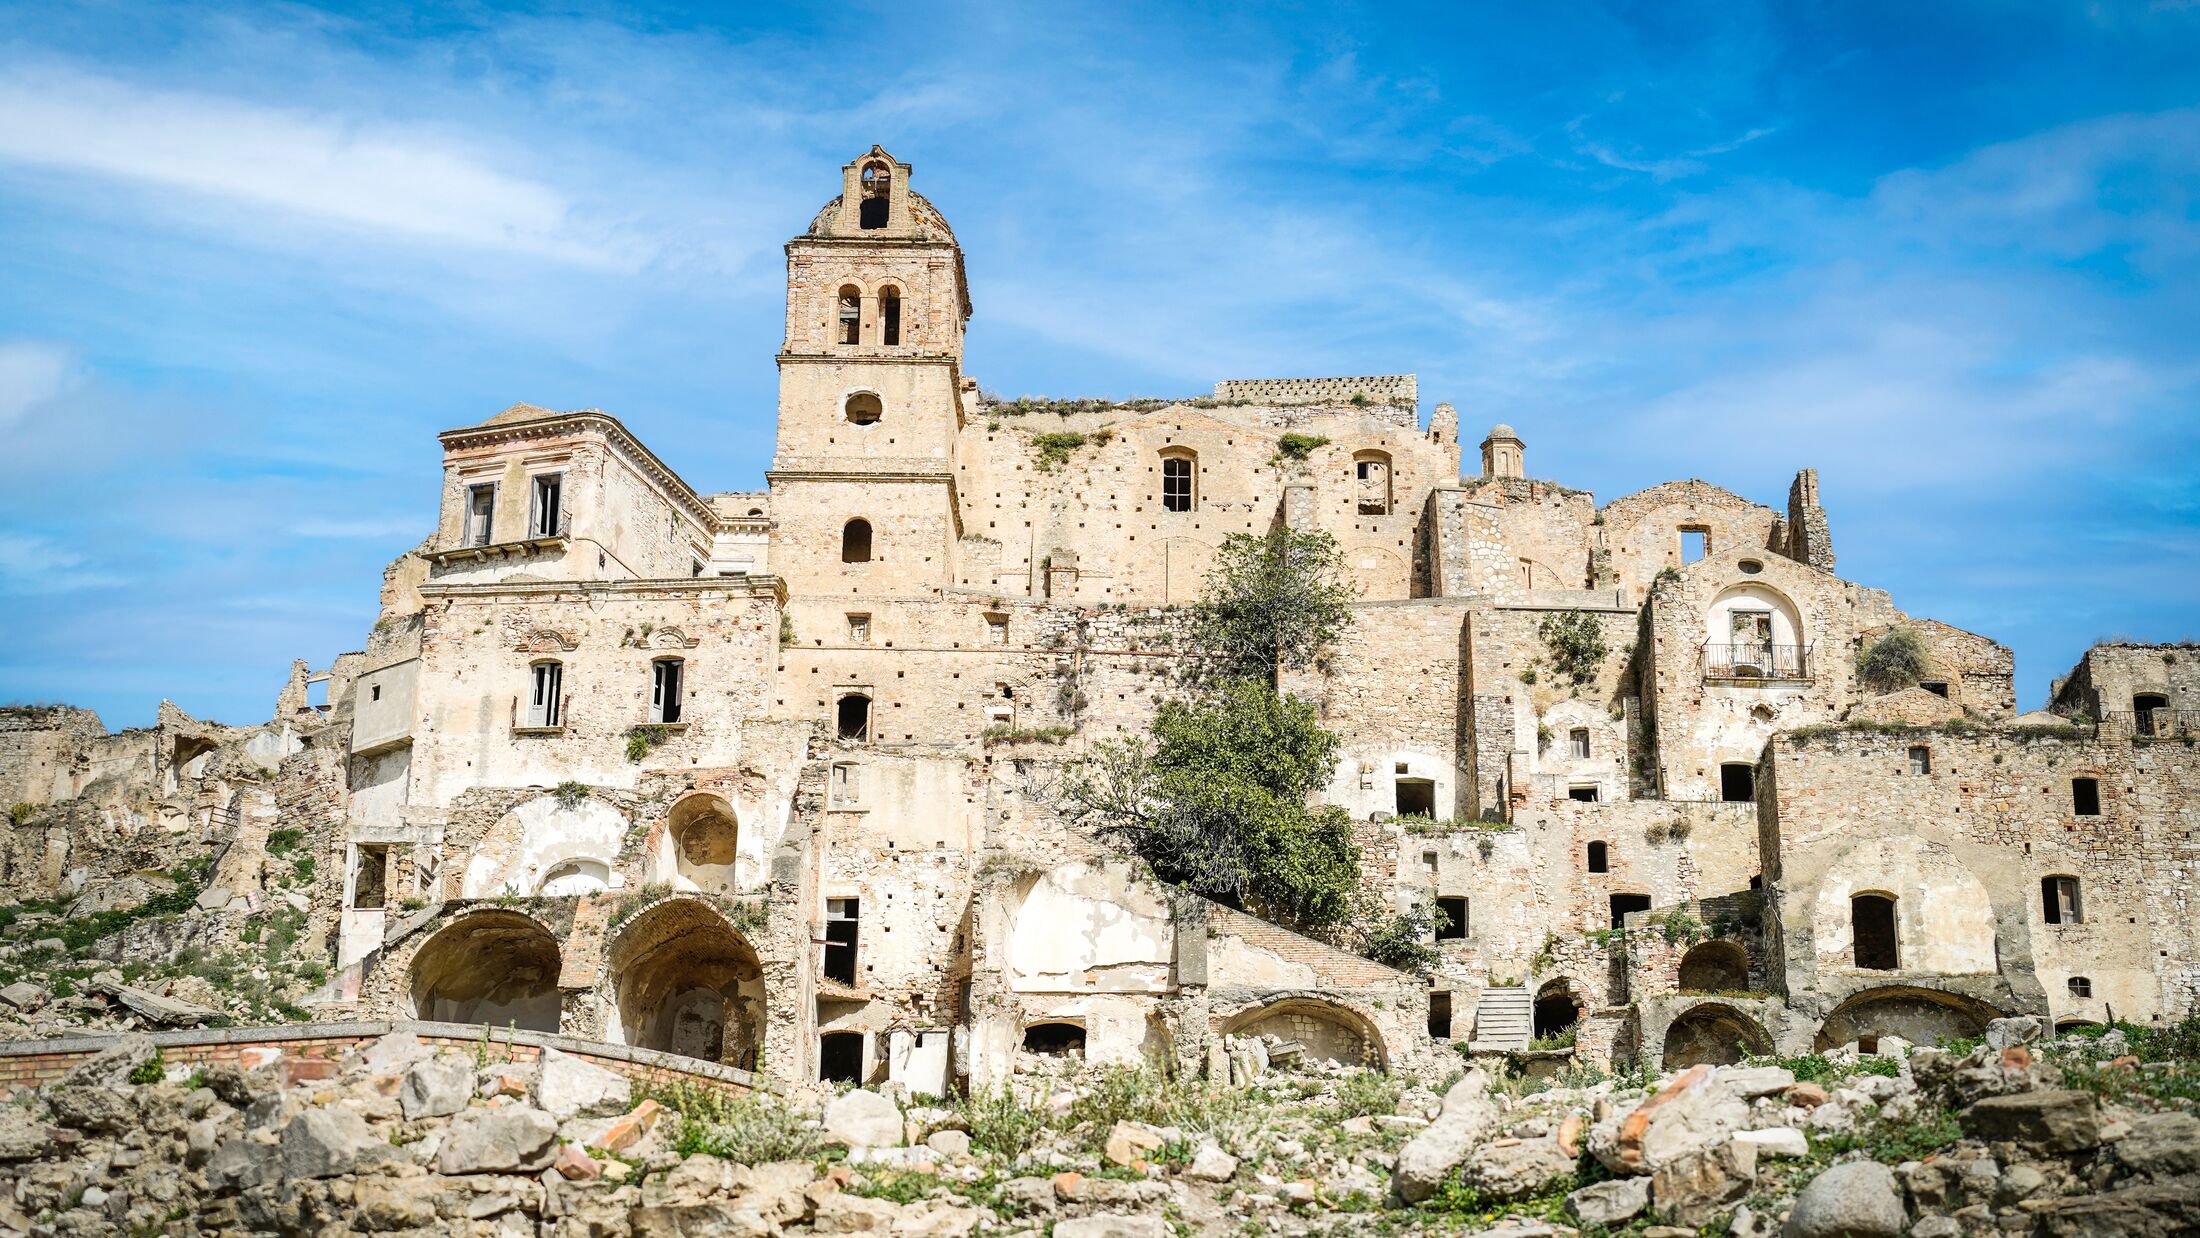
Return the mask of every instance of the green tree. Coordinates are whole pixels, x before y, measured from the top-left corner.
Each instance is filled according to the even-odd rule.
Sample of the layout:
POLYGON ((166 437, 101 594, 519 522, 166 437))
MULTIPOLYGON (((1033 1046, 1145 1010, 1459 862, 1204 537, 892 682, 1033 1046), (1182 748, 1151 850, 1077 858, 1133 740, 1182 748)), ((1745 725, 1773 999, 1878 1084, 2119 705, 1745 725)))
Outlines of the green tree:
POLYGON ((1872 691, 1883 694, 1915 686, 1928 670, 1929 661, 1924 642, 1914 631, 1906 628, 1896 628, 1881 636, 1857 655, 1856 672, 1859 680, 1872 691))
POLYGON ((1320 726, 1313 706, 1292 696, 1276 694, 1264 680, 1237 678, 1190 700, 1164 703, 1157 712, 1150 740, 1103 741, 1065 785, 1065 803, 1071 815, 1117 837, 1151 865, 1159 878, 1206 895, 1244 901, 1284 921, 1308 929, 1336 924, 1351 915, 1359 878, 1359 856, 1343 809, 1309 807, 1309 796, 1329 780, 1339 740, 1320 726))
POLYGON ((1356 589, 1345 577, 1343 560, 1334 538, 1325 532, 1277 528, 1265 535, 1230 533, 1218 549, 1192 628, 1191 640, 1202 675, 1217 681, 1260 679, 1279 685, 1283 670, 1305 668, 1349 626, 1356 589))

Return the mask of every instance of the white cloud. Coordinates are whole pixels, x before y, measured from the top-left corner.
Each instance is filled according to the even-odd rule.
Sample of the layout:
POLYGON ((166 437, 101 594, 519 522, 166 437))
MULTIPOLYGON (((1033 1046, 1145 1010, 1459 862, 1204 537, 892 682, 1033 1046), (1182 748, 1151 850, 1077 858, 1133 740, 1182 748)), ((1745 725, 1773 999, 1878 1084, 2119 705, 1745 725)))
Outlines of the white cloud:
POLYGON ((10 426, 35 408, 54 399, 70 386, 74 378, 70 355, 58 346, 34 341, 0 342, 0 427, 10 426))
POLYGON ((650 247, 583 218, 572 200, 557 188, 498 170, 459 143, 441 135, 331 115, 275 109, 208 95, 158 91, 65 70, 20 66, 0 68, 0 160, 135 182, 150 189, 178 190, 276 215, 463 247, 527 254, 581 267, 626 271, 652 258, 650 247))
POLYGON ((20 595, 61 593, 123 584, 124 577, 94 568, 84 556, 61 548, 49 539, 31 535, 0 532, 0 593, 20 595))

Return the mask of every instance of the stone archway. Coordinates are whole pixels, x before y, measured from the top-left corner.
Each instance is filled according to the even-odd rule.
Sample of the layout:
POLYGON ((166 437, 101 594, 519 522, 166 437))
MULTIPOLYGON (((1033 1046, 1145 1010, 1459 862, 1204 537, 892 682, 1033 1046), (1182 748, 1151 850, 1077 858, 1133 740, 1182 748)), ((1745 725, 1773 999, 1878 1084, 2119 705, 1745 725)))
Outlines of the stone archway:
POLYGON ((1736 1063, 1749 1056, 1771 1054, 1773 1042, 1756 1020, 1734 1008, 1720 1003, 1702 1003, 1687 1010, 1669 1025, 1664 1042, 1660 1068, 1669 1071, 1699 1064, 1727 1065, 1736 1063))
POLYGON ((1678 968, 1678 987, 1681 992, 1728 993, 1748 991, 1749 986, 1748 954, 1742 946, 1732 941, 1712 940, 1693 946, 1681 959, 1678 968))
POLYGON ((671 873, 704 893, 732 893, 737 889, 738 819, 730 803, 717 794, 698 792, 679 799, 668 816, 663 846, 671 862, 671 873))
POLYGON ((1966 1038, 1982 1035, 1988 1022, 2002 1013, 1983 1001, 1957 994, 1911 986, 1888 986, 1861 991, 1840 1003, 1821 1024, 1813 1046, 1819 1053, 1854 1042, 1863 1043, 1895 1035, 1913 1044, 1931 1046, 1944 1039, 1966 1038))
POLYGON ((1571 981, 1563 976, 1547 982, 1537 991, 1532 1008, 1532 1032, 1537 1039, 1559 1036, 1578 1025, 1583 1006, 1571 981))
POLYGON ((628 1044, 755 1070, 765 1012, 760 962, 754 948, 717 908, 699 899, 675 896, 650 905, 620 926, 606 953, 615 1005, 612 1038, 628 1044))
POLYGON ((1315 998, 1287 998, 1240 1011, 1224 1024, 1222 1034, 1249 1036, 1271 1035, 1302 1046, 1305 1061, 1326 1061, 1349 1066, 1366 1066, 1387 1071, 1387 1060, 1381 1035, 1366 1018, 1347 1008, 1315 998))
POLYGON ((428 1021, 514 1026, 535 1031, 558 1032, 561 1000, 557 984, 561 964, 557 940, 548 928, 528 916, 508 910, 483 910, 459 917, 427 940, 413 956, 407 978, 413 1016, 428 1021))

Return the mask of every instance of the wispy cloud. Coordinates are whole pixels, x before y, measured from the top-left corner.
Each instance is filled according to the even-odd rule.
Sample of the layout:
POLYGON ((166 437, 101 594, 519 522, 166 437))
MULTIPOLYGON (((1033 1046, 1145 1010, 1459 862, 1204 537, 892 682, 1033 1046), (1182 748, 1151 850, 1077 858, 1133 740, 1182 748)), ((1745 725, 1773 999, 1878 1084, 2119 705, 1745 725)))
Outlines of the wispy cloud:
POLYGON ((125 579, 122 575, 99 568, 82 555, 66 549, 47 538, 23 534, 0 532, 0 593, 16 595, 38 595, 66 593, 121 585, 125 579))
POLYGON ((69 386, 73 376, 72 361, 68 350, 41 341, 0 341, 0 428, 5 428, 61 395, 69 386))

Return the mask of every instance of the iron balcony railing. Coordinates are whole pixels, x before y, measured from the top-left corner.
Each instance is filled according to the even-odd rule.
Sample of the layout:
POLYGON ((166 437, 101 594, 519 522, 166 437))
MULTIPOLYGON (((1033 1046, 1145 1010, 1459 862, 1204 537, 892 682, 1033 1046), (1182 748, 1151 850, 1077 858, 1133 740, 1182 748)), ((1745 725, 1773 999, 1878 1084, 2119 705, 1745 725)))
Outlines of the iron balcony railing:
POLYGON ((1756 643, 1708 644, 1704 646, 1704 678, 1709 679, 1802 680, 1810 677, 1809 670, 1811 646, 1756 643))
POLYGON ((2135 738, 2181 738, 2200 737, 2200 710, 2157 708, 2152 710, 2110 712, 2105 715, 2103 721, 2117 730, 2135 738))

